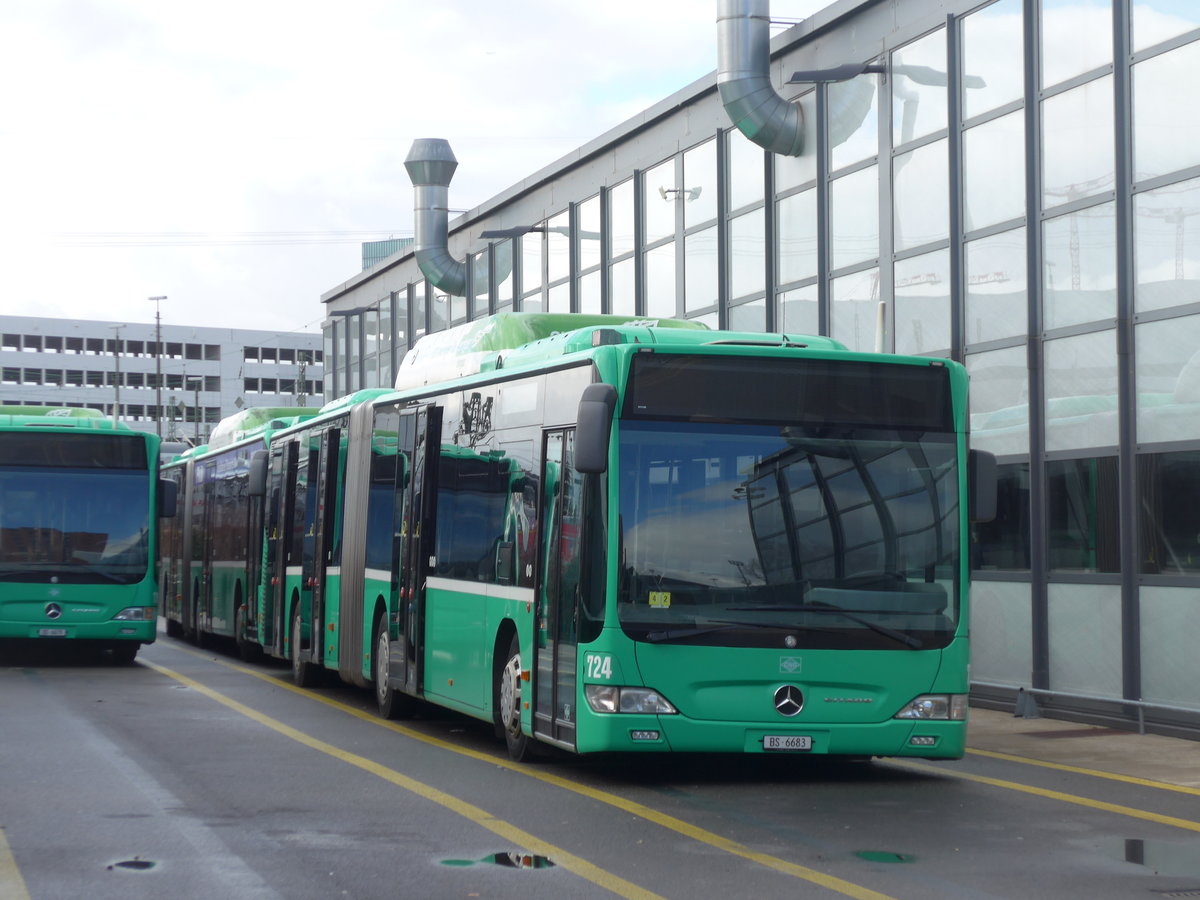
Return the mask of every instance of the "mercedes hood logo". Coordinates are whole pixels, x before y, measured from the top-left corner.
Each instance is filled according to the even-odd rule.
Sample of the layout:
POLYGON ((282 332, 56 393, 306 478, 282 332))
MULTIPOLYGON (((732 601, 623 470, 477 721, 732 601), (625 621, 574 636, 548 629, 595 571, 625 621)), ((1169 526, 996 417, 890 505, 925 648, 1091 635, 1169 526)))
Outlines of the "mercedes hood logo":
POLYGON ((785 685, 777 689, 774 695, 774 707, 782 716, 794 717, 801 711, 804 701, 803 695, 799 688, 793 685, 785 685))

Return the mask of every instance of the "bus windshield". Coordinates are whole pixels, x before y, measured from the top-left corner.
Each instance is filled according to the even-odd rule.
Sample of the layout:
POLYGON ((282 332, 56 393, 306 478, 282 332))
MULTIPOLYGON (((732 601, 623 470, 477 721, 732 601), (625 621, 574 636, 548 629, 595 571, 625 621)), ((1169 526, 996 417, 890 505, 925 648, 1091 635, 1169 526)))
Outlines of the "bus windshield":
POLYGON ((959 521, 955 435, 943 431, 898 429, 623 420, 620 424, 619 505, 621 547, 618 613, 623 631, 637 641, 761 647, 912 650, 945 647, 958 625, 959 521))

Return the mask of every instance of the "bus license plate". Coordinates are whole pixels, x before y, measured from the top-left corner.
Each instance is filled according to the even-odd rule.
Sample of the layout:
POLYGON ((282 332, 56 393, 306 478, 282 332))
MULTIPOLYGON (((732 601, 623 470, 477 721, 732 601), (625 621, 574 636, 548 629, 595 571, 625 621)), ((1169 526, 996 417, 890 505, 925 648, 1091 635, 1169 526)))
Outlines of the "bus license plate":
POLYGON ((38 631, 38 637, 67 637, 67 629, 63 628, 40 628, 38 631))
POLYGON ((767 751, 808 751, 812 749, 812 736, 782 735, 766 735, 763 739, 763 748, 767 751))

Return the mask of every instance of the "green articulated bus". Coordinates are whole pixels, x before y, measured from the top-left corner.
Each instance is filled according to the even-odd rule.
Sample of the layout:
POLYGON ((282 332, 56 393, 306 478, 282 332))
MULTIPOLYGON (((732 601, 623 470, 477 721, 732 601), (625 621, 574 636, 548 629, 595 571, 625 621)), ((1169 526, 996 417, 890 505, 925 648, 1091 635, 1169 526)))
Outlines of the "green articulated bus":
POLYGON ((968 679, 968 526, 994 506, 994 459, 967 449, 967 378, 961 366, 947 360, 855 353, 827 338, 712 331, 695 323, 602 316, 503 313, 423 338, 405 358, 394 390, 364 391, 329 404, 316 416, 278 430, 248 464, 247 493, 262 496, 263 572, 256 616, 257 640, 269 654, 291 661, 296 683, 312 685, 324 669, 375 692, 381 715, 401 718, 423 700, 490 722, 518 760, 547 744, 568 751, 714 752, 955 758, 964 753, 968 679))
POLYGON ((96 410, 75 408, 0 406, 0 641, 58 641, 107 649, 117 664, 132 664, 141 645, 155 641, 157 620, 155 562, 157 520, 174 514, 175 489, 159 482, 159 438, 113 423, 96 410))

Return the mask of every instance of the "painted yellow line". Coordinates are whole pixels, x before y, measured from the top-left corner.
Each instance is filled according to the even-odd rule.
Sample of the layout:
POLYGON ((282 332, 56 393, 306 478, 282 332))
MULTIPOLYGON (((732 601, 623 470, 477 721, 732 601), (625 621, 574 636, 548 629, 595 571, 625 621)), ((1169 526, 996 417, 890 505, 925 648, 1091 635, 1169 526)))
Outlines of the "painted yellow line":
MULTIPOLYGON (((506 769, 622 810, 671 831, 773 870, 811 883, 858 900, 892 900, 889 896, 837 877, 760 852, 642 804, 574 782, 562 777, 513 762, 507 758, 470 749, 436 738, 317 693, 297 687, 283 678, 202 654, 194 654, 210 661, 324 704, 362 720, 431 746, 506 769)), ((183 652, 194 653, 179 647, 183 652)))
POLYGON ((1200 833, 1200 822, 1155 813, 1148 811, 1071 794, 985 776, 977 775, 905 760, 889 759, 885 764, 1001 788, 1142 820, 1200 833))
POLYGON ((558 865, 586 880, 619 896, 633 900, 665 900, 661 896, 632 883, 490 814, 486 810, 409 777, 371 760, 322 741, 226 696, 181 673, 144 659, 142 664, 181 683, 250 719, 303 745, 367 772, 434 803, 504 838, 523 850, 549 857, 558 865))
POLYGON ((1139 786, 1200 796, 1200 788, 1147 779, 1106 771, 1068 765, 994 751, 972 748, 968 748, 967 753, 984 757, 1042 767, 1050 769, 1131 784, 1139 786))
POLYGON ((7 840, 4 827, 0 825, 0 896, 6 900, 31 900, 19 869, 11 852, 7 840))

